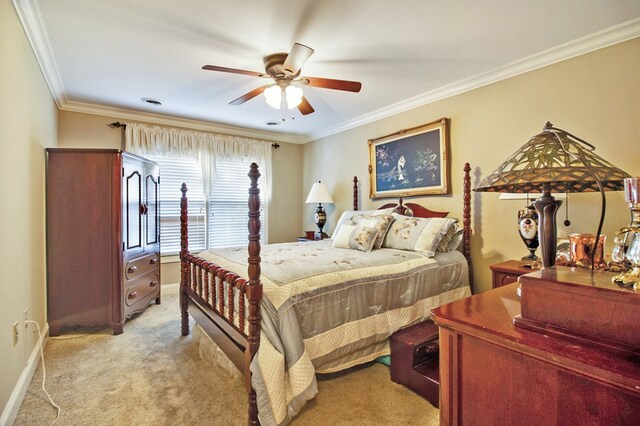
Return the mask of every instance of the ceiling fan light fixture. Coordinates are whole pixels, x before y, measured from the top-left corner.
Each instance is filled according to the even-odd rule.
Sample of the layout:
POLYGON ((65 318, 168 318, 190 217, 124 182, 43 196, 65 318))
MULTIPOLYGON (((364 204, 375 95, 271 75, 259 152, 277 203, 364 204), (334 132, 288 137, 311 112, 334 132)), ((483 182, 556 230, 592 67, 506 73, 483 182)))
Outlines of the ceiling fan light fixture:
POLYGON ((263 93, 267 104, 273 108, 277 109, 281 109, 282 97, 282 90, 280 86, 276 84, 274 84, 265 89, 263 93))
POLYGON ((303 91, 301 88, 291 85, 287 86, 285 91, 286 101, 288 108, 291 109, 296 108, 302 101, 303 95, 303 91))

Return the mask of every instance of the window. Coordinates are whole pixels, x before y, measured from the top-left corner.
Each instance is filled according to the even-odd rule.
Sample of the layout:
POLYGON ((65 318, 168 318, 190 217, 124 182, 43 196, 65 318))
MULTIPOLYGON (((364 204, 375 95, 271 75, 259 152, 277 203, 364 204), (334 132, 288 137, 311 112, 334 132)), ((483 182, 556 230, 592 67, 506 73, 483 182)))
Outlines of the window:
MULTIPOLYGON (((160 164, 161 168, 160 203, 161 237, 161 255, 177 255, 180 250, 180 189, 183 182, 187 184, 189 231, 189 252, 196 252, 212 248, 247 245, 248 239, 248 190, 250 182, 247 176, 251 162, 218 161, 216 177, 208 205, 205 205, 203 181, 199 165, 195 159, 191 158, 147 155, 148 158, 160 164)), ((266 229, 264 203, 261 198, 260 212, 261 230, 261 244, 265 241, 264 237, 266 229)))

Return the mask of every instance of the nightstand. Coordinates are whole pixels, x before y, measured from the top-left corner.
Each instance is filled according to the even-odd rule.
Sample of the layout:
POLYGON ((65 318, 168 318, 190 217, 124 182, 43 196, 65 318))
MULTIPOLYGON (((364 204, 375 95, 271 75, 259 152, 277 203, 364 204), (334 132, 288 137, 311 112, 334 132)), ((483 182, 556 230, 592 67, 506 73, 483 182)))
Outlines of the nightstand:
POLYGON ((517 281, 519 276, 532 272, 536 270, 530 267, 530 263, 516 260, 510 260, 492 265, 489 266, 492 271, 492 288, 500 287, 517 281))

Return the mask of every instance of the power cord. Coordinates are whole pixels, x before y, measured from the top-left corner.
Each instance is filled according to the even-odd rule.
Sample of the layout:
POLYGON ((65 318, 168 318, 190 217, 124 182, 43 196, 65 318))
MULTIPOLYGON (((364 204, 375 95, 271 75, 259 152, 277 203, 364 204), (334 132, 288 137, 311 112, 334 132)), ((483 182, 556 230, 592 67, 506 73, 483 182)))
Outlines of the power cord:
MULTIPOLYGON (((44 342, 40 341, 40 353, 42 364, 43 377, 42 378, 42 390, 47 396, 51 405, 58 411, 56 417, 50 426, 53 426, 58 420, 60 415, 61 409, 53 400, 52 398, 45 388, 46 374, 43 351, 43 343, 44 342)), ((31 323, 36 325, 38 332, 39 340, 41 337, 41 333, 39 324, 35 321, 29 320, 25 320, 25 330, 27 324, 31 323)))

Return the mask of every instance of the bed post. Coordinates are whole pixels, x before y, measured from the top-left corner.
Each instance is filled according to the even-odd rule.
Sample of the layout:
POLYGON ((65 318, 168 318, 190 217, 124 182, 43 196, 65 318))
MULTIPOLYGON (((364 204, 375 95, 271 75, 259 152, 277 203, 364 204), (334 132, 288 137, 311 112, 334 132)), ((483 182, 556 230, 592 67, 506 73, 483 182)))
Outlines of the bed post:
POLYGON ((358 181, 357 176, 354 176, 353 181, 353 210, 356 211, 358 210, 358 186, 357 188, 358 181))
POLYGON ((181 248, 180 252, 181 268, 180 293, 181 327, 181 335, 189 335, 188 302, 188 297, 187 293, 189 274, 189 264, 186 259, 188 252, 188 203, 186 195, 187 191, 187 185, 183 183, 180 190, 182 194, 180 206, 180 218, 181 248))
POLYGON ((260 198, 257 183, 260 174, 256 163, 252 163, 248 175, 251 181, 248 200, 249 214, 248 228, 249 232, 248 255, 248 274, 249 280, 246 286, 246 294, 248 301, 248 327, 247 346, 245 350, 245 383, 248 393, 248 424, 253 425, 259 425, 256 395, 251 383, 251 377, 250 364, 259 347, 260 341, 261 318, 260 307, 262 296, 262 284, 260 280, 261 271, 260 264, 260 198))
POLYGON ((464 169, 463 188, 464 195, 463 196, 463 226, 464 230, 463 239, 463 252, 468 264, 470 287, 473 283, 473 279, 470 249, 471 227, 471 208, 470 204, 471 200, 471 187, 470 172, 471 168, 469 163, 465 163, 464 169))

